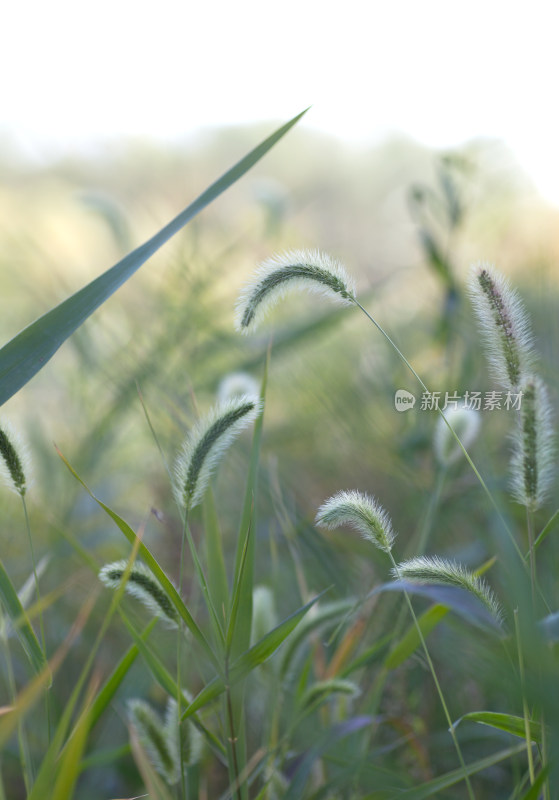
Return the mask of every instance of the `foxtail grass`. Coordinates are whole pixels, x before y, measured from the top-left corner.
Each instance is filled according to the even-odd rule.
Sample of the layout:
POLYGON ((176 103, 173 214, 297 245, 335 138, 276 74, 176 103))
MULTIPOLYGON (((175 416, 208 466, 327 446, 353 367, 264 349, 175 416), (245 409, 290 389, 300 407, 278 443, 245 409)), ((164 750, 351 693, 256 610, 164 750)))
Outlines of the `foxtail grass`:
POLYGON ((131 566, 127 560, 120 560, 103 566, 99 573, 99 578, 104 585, 112 589, 118 589, 124 580, 125 586, 125 591, 132 596, 140 600, 149 611, 162 619, 169 628, 176 628, 178 624, 178 615, 168 596, 147 566, 139 562, 134 562, 131 566))
POLYGON ((501 385, 510 390, 515 390, 532 366, 534 360, 533 339, 529 321, 523 305, 517 292, 512 289, 507 279, 488 265, 482 264, 472 268, 468 286, 470 298, 484 341, 492 374, 501 385))
MULTIPOLYGON (((374 498, 356 493, 341 492, 328 500, 320 508, 315 521, 329 528, 347 524, 359 530, 366 539, 388 555, 393 568, 393 573, 397 578, 402 578, 392 553, 392 546, 395 537, 389 515, 374 498)), ((404 587, 404 595, 433 679, 463 774, 470 800, 475 800, 473 791, 460 745, 453 729, 452 722, 447 703, 424 637, 408 593, 404 587)))

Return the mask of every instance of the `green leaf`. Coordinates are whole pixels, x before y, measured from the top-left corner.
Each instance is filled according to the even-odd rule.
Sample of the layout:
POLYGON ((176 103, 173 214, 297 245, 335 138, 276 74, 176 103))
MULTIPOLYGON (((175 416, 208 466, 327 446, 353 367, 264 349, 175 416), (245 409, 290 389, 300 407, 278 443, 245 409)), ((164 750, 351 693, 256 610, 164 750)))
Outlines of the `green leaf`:
MULTIPOLYGON (((227 677, 228 685, 232 686, 269 658, 280 646, 299 623, 308 610, 317 602, 321 594, 287 618, 252 647, 240 656, 229 669, 227 677)), ((216 676, 196 697, 182 715, 182 720, 187 718, 217 697, 225 690, 226 684, 220 676, 216 676)))
MULTIPOLYGON (((559 508, 552 516, 546 524, 536 539, 533 546, 534 550, 540 546, 540 545, 551 531, 552 531, 559 521, 559 508)), ((529 561, 530 554, 529 551, 524 558, 529 561)))
POLYGON ((72 797, 75 785, 80 773, 81 758, 85 748, 91 726, 91 706, 90 706, 92 690, 84 704, 84 708, 68 742, 57 763, 57 778, 51 796, 53 800, 65 800, 72 797))
MULTIPOLYGON (((421 644, 416 625, 412 625, 404 635, 398 644, 389 653, 384 663, 385 668, 389 670, 394 669, 404 662, 421 644)), ((431 631, 432 631, 449 612, 447 607, 437 604, 430 608, 418 617, 418 624, 425 639, 431 631)))
MULTIPOLYGON (((115 694, 134 662, 139 652, 138 645, 132 645, 123 656, 116 666, 93 702, 90 711, 90 728, 94 726, 112 700, 115 694)), ((146 640, 157 621, 155 617, 146 627, 141 636, 142 641, 146 640)))
POLYGON ((210 487, 204 496, 203 511, 208 578, 208 584, 213 603, 223 628, 225 627, 229 603, 229 590, 223 550, 222 536, 213 493, 210 487))
MULTIPOLYGON (((461 782, 464 778, 464 774, 471 776, 524 751, 526 746, 524 742, 522 745, 506 749, 467 765, 465 769, 460 768, 441 776, 418 787, 398 792, 398 800, 425 800, 461 782)), ((363 800, 373 800, 376 794, 366 796, 363 800)))
POLYGON ((332 602, 319 607, 311 619, 306 620, 298 629, 286 647, 283 655, 281 669, 281 676, 284 677, 288 672, 293 659, 299 647, 307 640, 311 632, 335 623, 350 612, 355 606, 355 600, 351 598, 332 602))
POLYGON ((442 605, 454 611, 469 622, 487 631, 499 634, 502 630, 495 618, 480 601, 477 597, 466 590, 458 587, 444 585, 436 583, 417 583, 411 580, 397 580, 390 583, 382 584, 369 593, 369 596, 385 591, 398 591, 426 597, 435 603, 442 605))
MULTIPOLYGON (((176 699, 178 695, 176 680, 167 669, 153 650, 147 643, 143 635, 139 635, 125 615, 121 611, 121 616, 130 634, 135 641, 136 645, 153 677, 156 681, 168 695, 176 699)), ((225 755, 225 748, 215 735, 202 724, 197 716, 193 716, 192 721, 195 726, 199 729, 206 739, 209 745, 214 751, 221 761, 225 755)), ((187 702, 185 698, 184 705, 186 706, 187 702)))
POLYGON ((126 256, 115 265, 20 332, 0 350, 0 405, 10 398, 38 372, 77 328, 123 284, 164 244, 197 214, 240 178, 256 163, 296 124, 306 111, 303 111, 279 129, 254 149, 206 190, 192 203, 151 238, 126 256))
MULTIPOLYGON (((229 625, 230 641, 228 646, 233 657, 237 656, 249 647, 252 625, 252 602, 254 583, 254 567, 255 551, 254 536, 250 536, 250 530, 254 524, 254 501, 260 452, 260 446, 265 410, 258 417, 255 423, 252 443, 250 463, 247 478, 240 528, 237 543, 234 572, 234 581, 237 606, 233 623, 229 625)), ((268 349, 261 389, 261 399, 265 400, 270 353, 268 349)))
POLYGON ((47 661, 44 653, 39 643, 16 591, 0 558, 0 598, 5 608, 14 629, 34 671, 38 674, 46 667, 47 661))
MULTIPOLYGON (((525 722, 523 717, 497 712, 480 711, 467 713, 461 717, 452 725, 454 729, 463 721, 467 720, 479 723, 514 735, 525 740, 525 722)), ((541 723, 534 721, 530 721, 530 734, 533 742, 541 744, 541 723)))
POLYGON ((138 547, 138 552, 159 582, 182 619, 215 667, 219 670, 220 665, 212 649, 203 633, 194 620, 176 589, 148 548, 138 538, 133 530, 118 514, 96 497, 85 483, 72 467, 60 451, 56 448, 61 459, 71 473, 84 488, 90 496, 106 513, 110 517, 132 545, 138 547))
POLYGON ((550 769, 548 764, 541 770, 533 784, 523 796, 520 800, 538 800, 542 795, 542 789, 548 777, 550 769))

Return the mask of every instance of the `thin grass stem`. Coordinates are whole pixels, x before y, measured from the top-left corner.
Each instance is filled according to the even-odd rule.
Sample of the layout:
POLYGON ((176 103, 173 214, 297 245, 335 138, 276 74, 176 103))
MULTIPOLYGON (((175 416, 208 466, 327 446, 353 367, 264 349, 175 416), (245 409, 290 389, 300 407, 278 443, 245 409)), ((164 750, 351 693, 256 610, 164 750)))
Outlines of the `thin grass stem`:
POLYGON ((237 740, 235 728, 230 686, 228 678, 228 663, 226 663, 225 673, 226 687, 226 709, 229 731, 229 741, 232 757, 232 769, 234 778, 235 794, 237 800, 242 800, 240 773, 237 752, 237 740))
MULTIPOLYGON (((20 493, 29 545, 32 563, 36 595, 39 613, 39 625, 43 652, 46 660, 47 659, 46 642, 41 596, 35 556, 27 505, 24 493, 20 493)), ((45 708, 47 724, 47 740, 50 745, 51 738, 51 715, 50 710, 51 702, 50 687, 47 687, 45 695, 45 708)))
MULTIPOLYGON (((469 777, 467 773, 466 766, 463 756, 455 731, 454 727, 442 689, 424 637, 408 593, 404 588, 404 595, 421 643, 441 704, 449 729, 464 776, 470 800, 475 800, 475 798, 469 777)), ((394 570, 399 575, 398 567, 391 552, 388 553, 394 570)))
POLYGON ((532 742, 530 726, 530 718, 527 700, 525 690, 525 674, 520 629, 518 619, 518 609, 514 609, 515 632, 516 636, 522 695, 524 724, 530 779, 530 784, 534 785, 535 777, 534 763, 532 749, 532 742))

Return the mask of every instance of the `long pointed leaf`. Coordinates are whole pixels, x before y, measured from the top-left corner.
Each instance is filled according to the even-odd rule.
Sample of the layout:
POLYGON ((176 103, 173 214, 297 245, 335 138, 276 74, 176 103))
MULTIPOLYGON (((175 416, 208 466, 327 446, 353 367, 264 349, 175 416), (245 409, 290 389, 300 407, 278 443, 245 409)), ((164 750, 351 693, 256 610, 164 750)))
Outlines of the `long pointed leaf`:
MULTIPOLYGON (((91 727, 92 729, 111 701, 135 660, 139 652, 138 645, 132 645, 121 658, 102 688, 93 701, 89 714, 91 727)), ((142 640, 146 640, 157 621, 154 618, 146 627, 141 636, 142 640)))
MULTIPOLYGON (((317 602, 322 595, 319 595, 287 618, 252 647, 240 656, 231 667, 227 677, 229 685, 233 685, 270 657, 280 646, 299 623, 308 610, 317 602)), ((226 688, 225 682, 220 676, 216 676, 197 696, 181 716, 185 719, 220 695, 226 688)))
MULTIPOLYGON (((525 739, 526 734, 525 721, 523 717, 497 712, 480 711, 467 713, 461 717, 452 725, 454 729, 462 722, 468 720, 492 727, 498 730, 504 731, 520 738, 525 739)), ((530 732, 532 740, 538 744, 541 744, 541 723, 532 720, 530 723, 530 732)))
POLYGON ((155 252, 197 214, 240 178, 272 148, 307 111, 303 111, 279 129, 254 149, 206 190, 192 203, 150 239, 130 253, 115 265, 20 332, 0 350, 0 405, 10 398, 42 368, 76 329, 148 260, 155 252))
POLYGON ((3 564, 0 558, 0 599, 6 610, 15 631, 34 671, 38 674, 45 668, 47 661, 16 591, 12 584, 3 564))
MULTIPOLYGON (((472 776, 494 765, 515 755, 522 753, 525 749, 525 744, 506 749, 467 765, 465 769, 460 768, 432 780, 416 788, 404 790, 397 794, 398 800, 425 800, 457 784, 463 780, 465 774, 472 776)), ((367 796, 364 800, 373 800, 375 794, 367 796)))

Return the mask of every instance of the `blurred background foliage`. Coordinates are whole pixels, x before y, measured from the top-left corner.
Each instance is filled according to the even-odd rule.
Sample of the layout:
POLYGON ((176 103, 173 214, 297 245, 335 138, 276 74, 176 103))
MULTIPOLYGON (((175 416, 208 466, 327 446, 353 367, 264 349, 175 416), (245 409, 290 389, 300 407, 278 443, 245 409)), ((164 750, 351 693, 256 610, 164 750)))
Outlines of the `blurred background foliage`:
MULTIPOLYGON (((55 591, 45 617, 51 652, 64 638, 85 598, 99 585, 80 551, 81 547, 100 564, 129 554, 121 537, 68 474, 53 450, 54 441, 96 494, 144 534, 146 542, 175 579, 180 528, 166 472, 143 411, 139 389, 167 461, 171 463, 191 423, 214 403, 221 380, 230 372, 247 371, 260 382, 269 341, 271 353, 257 511, 258 581, 273 587, 278 614, 285 616, 310 594, 332 586, 328 598, 362 597, 388 574, 381 557, 349 531, 325 534, 312 528, 316 508, 335 490, 355 488, 374 494, 393 517, 401 558, 411 537, 432 513, 430 552, 457 557, 476 567, 493 553, 487 525, 488 505, 472 473, 460 462, 447 477, 436 509, 430 508, 438 476, 431 443, 437 416, 432 412, 395 413, 394 391, 403 387, 420 397, 420 389, 376 330, 352 310, 333 308, 306 295, 289 297, 257 334, 246 338, 234 333, 233 318, 237 293, 259 261, 288 248, 319 248, 340 259, 356 280, 360 301, 391 335, 430 388, 443 392, 492 388, 463 288, 469 264, 480 259, 495 264, 519 289, 531 313, 544 375, 557 408, 559 212, 542 201, 509 154, 498 142, 479 142, 452 153, 434 153, 403 137, 368 148, 352 147, 318 134, 296 130, 244 178, 172 240, 68 341, 41 373, 1 410, 29 441, 35 481, 28 500, 36 552, 50 559, 42 584, 44 597, 55 591)), ((92 155, 42 166, 22 163, 0 154, 0 338, 2 342, 144 241, 268 131, 234 129, 212 132, 172 149, 140 141, 118 144, 92 155)), ((407 730, 413 746, 393 755, 421 780, 455 766, 450 744, 418 745, 423 731, 445 731, 433 693, 422 691, 428 677, 411 661, 401 667, 380 706, 395 731, 407 730)), ((475 635, 466 642, 470 662, 455 659, 455 621, 438 630, 432 644, 446 684, 457 687, 456 717, 472 708, 498 708, 499 684, 475 635)), ((218 512, 232 559, 250 446, 245 437, 227 456, 214 483, 218 512)), ((471 454, 499 501, 506 501, 508 455, 506 411, 483 414, 483 432, 471 454)), ((3 558, 17 587, 28 577, 30 566, 19 499, 1 491, 0 533, 3 558)), ((82 791, 124 792, 135 773, 130 755, 84 780, 82 791)), ((96 624, 92 617, 55 685, 55 701, 62 707, 96 624)), ((97 726, 92 745, 107 747, 127 741, 122 706, 97 726)), ((115 623, 102 648, 99 669, 107 672, 126 647, 122 629, 115 623)), ((148 674, 139 661, 121 694, 158 698, 148 674)), ((546 544, 547 584, 556 571, 559 551, 551 536, 546 544)), ((364 644, 387 632, 376 627, 366 605, 364 644)), ((265 709, 254 706, 253 746, 257 746, 265 709)), ((494 769, 492 780, 504 780, 511 764, 494 769)), ((522 510, 509 506, 511 515, 522 531, 522 510)), ((193 515, 193 532, 201 537, 202 515, 193 515)), ((27 677, 25 660, 18 657, 20 683, 27 677)), ((361 679, 365 696, 373 675, 365 671, 361 679)), ((192 587, 189 602, 195 611, 200 601, 192 587)), ((110 599, 103 593, 98 605, 105 610, 110 599)), ((17 755, 4 755, 5 769, 17 755)))

